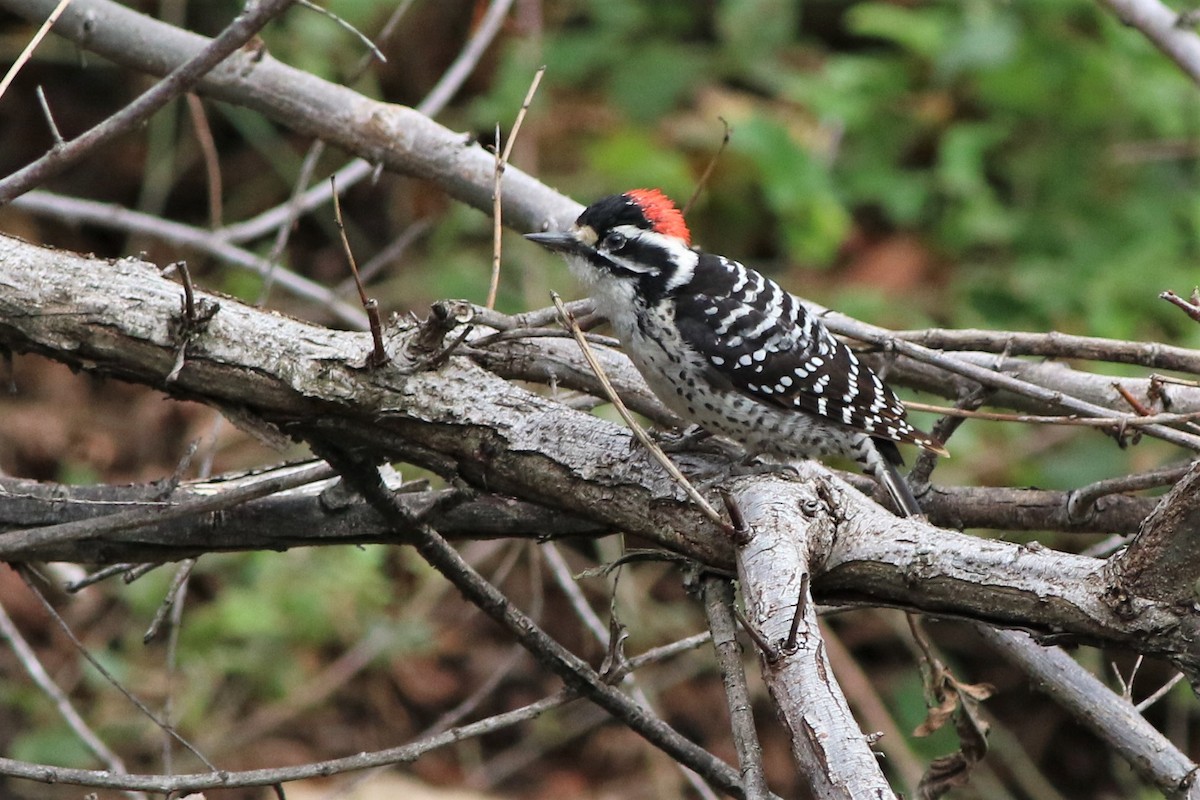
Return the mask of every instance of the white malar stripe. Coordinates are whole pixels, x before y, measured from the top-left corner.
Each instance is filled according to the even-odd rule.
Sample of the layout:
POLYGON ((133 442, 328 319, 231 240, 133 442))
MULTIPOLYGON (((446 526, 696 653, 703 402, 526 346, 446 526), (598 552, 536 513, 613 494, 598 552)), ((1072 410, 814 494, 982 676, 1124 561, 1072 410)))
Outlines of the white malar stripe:
POLYGON ((662 239, 666 242, 664 246, 670 254, 670 259, 673 265, 674 269, 666 284, 666 291, 670 292, 690 282, 694 276, 699 257, 697 253, 674 241, 669 237, 653 234, 654 236, 662 239))

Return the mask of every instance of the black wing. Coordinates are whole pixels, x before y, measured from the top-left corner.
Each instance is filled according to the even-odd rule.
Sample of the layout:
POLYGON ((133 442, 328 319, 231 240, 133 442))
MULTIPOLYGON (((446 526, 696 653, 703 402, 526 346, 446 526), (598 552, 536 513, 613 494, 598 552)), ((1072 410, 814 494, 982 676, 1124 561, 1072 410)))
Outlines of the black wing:
POLYGON ((692 279, 675 294, 676 320, 684 340, 733 383, 734 388, 763 403, 812 413, 880 438, 909 443, 940 451, 941 445, 905 420, 905 407, 872 369, 865 365, 789 292, 761 274, 723 257, 701 253, 692 279))

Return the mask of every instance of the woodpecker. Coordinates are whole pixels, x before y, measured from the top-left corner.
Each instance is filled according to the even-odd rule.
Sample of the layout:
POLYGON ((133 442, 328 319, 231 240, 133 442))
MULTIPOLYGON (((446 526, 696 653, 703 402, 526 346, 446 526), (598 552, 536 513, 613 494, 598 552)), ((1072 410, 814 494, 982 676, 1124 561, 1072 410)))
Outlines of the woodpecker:
POLYGON ((896 443, 906 443, 946 456, 942 443, 908 423, 904 406, 882 379, 827 329, 820 319, 777 283, 738 262, 691 246, 689 229, 674 203, 657 189, 638 189, 602 198, 585 209, 569 231, 526 234, 527 238, 563 255, 572 273, 589 289, 597 312, 608 319, 625 351, 659 399, 682 418, 745 446, 748 454, 783 460, 835 456, 851 458, 885 487, 899 510, 908 517, 922 512, 897 467, 904 464, 896 443))

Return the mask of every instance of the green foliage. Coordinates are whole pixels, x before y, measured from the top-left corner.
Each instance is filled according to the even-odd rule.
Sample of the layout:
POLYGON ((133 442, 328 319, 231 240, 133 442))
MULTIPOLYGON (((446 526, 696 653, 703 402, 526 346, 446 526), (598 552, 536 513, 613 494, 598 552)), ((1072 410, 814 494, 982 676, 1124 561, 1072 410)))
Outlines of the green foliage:
MULTIPOLYGON (((830 265, 864 218, 883 229, 915 232, 937 258, 951 265, 952 294, 966 315, 940 322, 1034 329, 1061 328, 1100 335, 1168 338, 1191 332, 1182 316, 1154 299, 1161 288, 1189 289, 1200 244, 1200 211, 1191 162, 1155 146, 1194 136, 1200 123, 1196 91, 1178 69, 1140 37, 1088 0, 1012 2, 848 3, 839 19, 820 18, 809 6, 774 0, 727 0, 710 9, 702 5, 578 2, 545 46, 550 84, 589 93, 594 104, 621 113, 606 131, 589 132, 577 146, 588 154, 586 184, 606 183, 605 191, 660 181, 685 198, 712 149, 719 123, 696 99, 713 88, 738 95, 725 109, 736 131, 705 202, 727 208, 737 201, 712 199, 717 193, 742 192, 741 202, 766 212, 739 236, 754 251, 804 265, 830 265), (708 140, 695 135, 698 125, 714 131, 708 140)), ((714 217, 699 210, 699 227, 714 217)))
POLYGON ((843 240, 850 223, 849 214, 838 197, 829 172, 814 153, 793 138, 782 124, 760 117, 754 117, 738 129, 733 152, 745 155, 754 169, 754 177, 769 207, 775 214, 785 252, 796 261, 821 263, 829 260, 843 240))
MULTIPOLYGON (((365 637, 384 637, 381 655, 424 650, 429 634, 423 623, 389 619, 396 594, 387 572, 387 559, 396 551, 380 546, 299 549, 283 553, 261 552, 203 558, 192 578, 193 587, 211 582, 220 588, 211 599, 187 610, 178 645, 178 657, 186 676, 184 719, 197 719, 240 695, 277 699, 285 696, 309 677, 314 665, 302 652, 327 648, 343 651, 365 637), (386 630, 376 628, 386 619, 386 630), (239 688, 231 693, 231 681, 239 688)), ((170 570, 161 570, 126 587, 123 594, 136 618, 147 620, 155 613, 170 579, 170 570)), ((134 630, 127 648, 132 653, 142 649, 134 630)))
MULTIPOLYGON (((1090 0, 949 0, 807 4, 775 0, 726 0, 713 4, 577 1, 548 7, 545 86, 533 109, 543 179, 585 201, 634 186, 659 185, 681 201, 689 197, 720 140, 722 118, 733 128, 732 139, 689 221, 697 244, 750 261, 805 295, 883 324, 922 327, 930 324, 1076 333, 1200 346, 1200 328, 1156 297, 1165 288, 1187 293, 1194 284, 1200 245, 1200 215, 1194 154, 1187 145, 1200 133, 1200 100, 1194 85, 1142 37, 1090 0), (911 271, 886 287, 856 275, 867 246, 891 237, 918 243, 923 266, 885 262, 872 268, 911 271)), ((1004 448, 1008 474, 960 478, 1068 487, 1121 471, 1122 453, 1103 435, 1080 431, 1062 441, 1056 459, 1044 459, 1028 430, 978 423, 956 438, 956 448, 1004 448)), ((510 107, 480 104, 507 126, 532 73, 532 56, 522 42, 506 59, 494 94, 510 107)))
POLYGON ((61 722, 52 726, 23 731, 15 737, 5 757, 17 760, 70 768, 95 768, 97 761, 80 739, 65 723, 61 722))

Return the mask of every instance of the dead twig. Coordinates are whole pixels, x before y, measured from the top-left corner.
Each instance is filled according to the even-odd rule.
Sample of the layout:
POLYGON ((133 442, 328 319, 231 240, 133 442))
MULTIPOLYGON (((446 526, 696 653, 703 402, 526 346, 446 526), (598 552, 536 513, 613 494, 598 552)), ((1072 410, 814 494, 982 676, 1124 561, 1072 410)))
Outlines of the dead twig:
POLYGON ((705 170, 700 177, 692 194, 681 209, 681 214, 686 218, 695 203, 706 186, 718 162, 730 143, 733 129, 722 116, 720 120, 724 129, 721 143, 706 166, 705 170))
POLYGON ((522 124, 535 95, 546 69, 544 65, 536 71, 517 115, 511 132, 502 150, 500 129, 497 123, 494 148, 496 157, 493 188, 493 256, 491 277, 486 300, 486 308, 494 309, 499 284, 502 241, 502 178, 511 157, 513 147, 522 124))
POLYGON ((736 533, 734 526, 724 520, 712 505, 705 499, 634 418, 612 385, 571 313, 563 304, 557 293, 552 293, 551 297, 565 325, 574 337, 590 367, 601 384, 607 397, 636 438, 677 483, 706 516, 732 538, 736 533))
POLYGON ((330 180, 334 205, 335 219, 349 267, 352 273, 362 306, 368 317, 370 331, 372 336, 373 348, 366 361, 366 366, 372 369, 379 368, 390 361, 382 336, 382 324, 378 304, 374 298, 368 298, 361 280, 354 255, 347 236, 339 198, 336 188, 336 178, 331 176, 330 180))
POLYGON ((61 172, 105 144, 139 125, 172 99, 187 91, 219 64, 240 49, 272 19, 292 5, 295 0, 262 0, 252 4, 193 58, 187 61, 130 104, 75 139, 53 148, 43 156, 0 181, 0 206, 61 172))
POLYGON ((1194 290, 1188 300, 1180 297, 1170 290, 1162 292, 1158 297, 1169 302, 1182 310, 1194 321, 1200 322, 1200 290, 1194 290))
MULTIPOLYGON (((0 98, 2 98, 9 87, 20 71, 30 59, 34 51, 72 0, 61 0, 51 12, 19 55, 0 82, 0 98)), ((61 137, 56 135, 56 143, 63 143, 61 137)), ((52 126, 57 135, 57 129, 52 126)))

